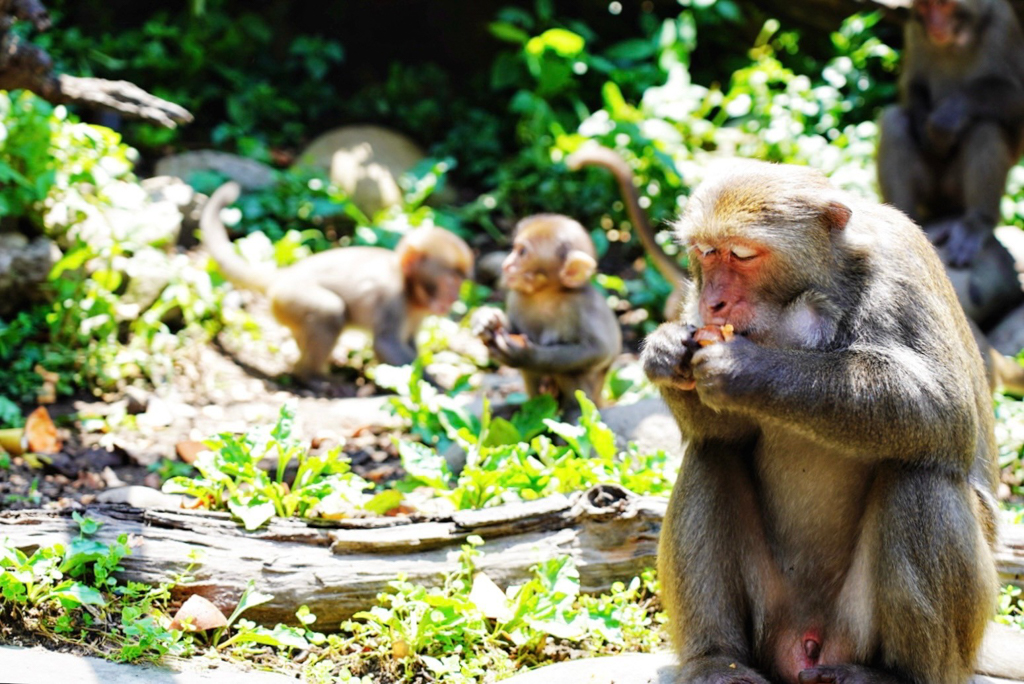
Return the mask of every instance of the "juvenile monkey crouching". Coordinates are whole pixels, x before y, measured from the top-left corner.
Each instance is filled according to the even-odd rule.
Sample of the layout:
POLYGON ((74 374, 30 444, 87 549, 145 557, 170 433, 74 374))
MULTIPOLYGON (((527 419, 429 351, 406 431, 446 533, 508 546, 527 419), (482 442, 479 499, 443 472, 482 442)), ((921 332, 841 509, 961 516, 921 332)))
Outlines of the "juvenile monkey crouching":
POLYGON ((485 342, 492 357, 500 363, 520 370, 529 396, 547 393, 556 397, 562 410, 570 412, 578 410, 575 392, 580 390, 600 407, 603 384, 610 365, 621 350, 621 331, 614 313, 590 281, 597 268, 595 248, 582 225, 568 217, 554 214, 539 214, 522 219, 517 226, 512 251, 502 264, 502 283, 508 290, 505 312, 492 307, 481 308, 473 315, 472 330, 485 342))
POLYGON ((859 684, 964 684, 970 676, 998 592, 991 545, 995 456, 991 401, 981 357, 941 263, 917 226, 898 212, 835 190, 821 174, 806 168, 737 161, 717 167, 694 193, 678 226, 679 241, 690 251, 692 288, 681 321, 664 324, 646 340, 641 361, 675 416, 689 444, 662 529, 659 560, 662 594, 681 661, 680 682, 765 684, 770 681, 859 684), (694 327, 732 325, 735 337, 695 349, 691 341, 694 327))

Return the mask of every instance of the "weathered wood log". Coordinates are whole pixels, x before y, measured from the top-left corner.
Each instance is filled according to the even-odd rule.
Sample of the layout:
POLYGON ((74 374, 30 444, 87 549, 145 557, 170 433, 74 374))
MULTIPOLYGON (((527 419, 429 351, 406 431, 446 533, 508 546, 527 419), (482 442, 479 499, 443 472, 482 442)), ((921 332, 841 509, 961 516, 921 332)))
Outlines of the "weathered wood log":
MULTIPOLYGON (((326 523, 276 518, 263 528, 248 533, 225 514, 131 508, 121 505, 92 505, 86 514, 103 524, 96 537, 109 544, 122 532, 137 536, 142 542, 124 562, 124 578, 153 585, 170 581, 187 567, 192 549, 201 554, 190 581, 174 590, 178 599, 197 592, 230 612, 251 577, 260 591, 274 595, 274 600, 251 610, 246 616, 265 623, 292 622, 295 610, 305 603, 318 617, 318 628, 331 631, 340 621, 373 604, 376 594, 400 573, 414 582, 437 586, 443 575, 457 569, 460 548, 470 534, 486 539, 479 567, 503 587, 526 579, 533 564, 562 555, 572 555, 579 569, 584 592, 606 591, 614 581, 627 580, 655 564, 657 541, 667 501, 659 498, 638 497, 620 488, 603 486, 582 493, 474 511, 462 511, 443 518, 365 518, 326 523)), ((70 539, 79 532, 68 511, 30 511, 0 512, 0 535, 9 536, 18 548, 28 549, 70 539)), ((1024 581, 1024 526, 1007 526, 997 560, 1003 581, 1024 581)))

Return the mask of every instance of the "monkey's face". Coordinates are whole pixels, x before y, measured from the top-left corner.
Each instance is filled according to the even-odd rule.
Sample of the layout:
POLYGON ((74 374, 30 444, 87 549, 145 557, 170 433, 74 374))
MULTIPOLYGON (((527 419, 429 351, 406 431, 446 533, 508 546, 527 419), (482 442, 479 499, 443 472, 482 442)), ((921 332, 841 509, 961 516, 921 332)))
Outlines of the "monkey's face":
POLYGON ((767 246, 753 241, 732 238, 715 244, 699 242, 692 243, 691 254, 699 274, 699 289, 698 312, 705 325, 732 325, 736 333, 757 341, 768 334, 773 320, 777 320, 781 312, 781 307, 772 303, 775 299, 767 295, 765 284, 766 276, 771 267, 772 255, 767 246))
POLYGON ((971 13, 964 0, 914 0, 912 10, 914 19, 921 23, 930 42, 936 47, 965 46, 971 39, 971 13))
POLYGON ((552 281, 549 265, 554 259, 549 245, 529 239, 521 234, 514 242, 512 251, 502 264, 502 282, 505 288, 525 294, 534 294, 546 288, 552 281))
POLYGON ((542 214, 523 219, 518 226, 512 251, 502 264, 502 283, 505 288, 527 295, 533 295, 546 291, 556 292, 566 289, 575 289, 585 285, 596 270, 593 244, 583 227, 572 219, 559 215, 542 214))
POLYGON ((419 264, 416 270, 415 282, 418 292, 416 297, 420 304, 431 313, 437 315, 443 315, 447 314, 455 302, 459 300, 461 286, 467 274, 459 269, 434 259, 424 258, 419 264))

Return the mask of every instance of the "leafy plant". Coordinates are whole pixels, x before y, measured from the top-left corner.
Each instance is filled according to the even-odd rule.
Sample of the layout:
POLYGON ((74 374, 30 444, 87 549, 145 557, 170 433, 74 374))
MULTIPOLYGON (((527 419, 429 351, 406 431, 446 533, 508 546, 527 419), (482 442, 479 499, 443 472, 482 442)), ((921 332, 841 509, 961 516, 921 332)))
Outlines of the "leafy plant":
POLYGON ((126 534, 119 535, 115 543, 107 545, 92 538, 101 524, 76 512, 72 514, 80 529, 79 535, 66 544, 60 543, 37 549, 30 555, 15 547, 9 538, 0 539, 0 614, 4 621, 19 620, 31 623, 53 639, 98 642, 110 657, 121 660, 156 659, 168 653, 184 654, 190 645, 160 623, 160 610, 169 598, 170 584, 156 587, 135 583, 119 583, 114 574, 122 570, 120 561, 131 552, 131 542, 126 534))
POLYGON ((163 484, 163 492, 184 494, 195 497, 200 505, 215 510, 227 509, 250 530, 258 528, 274 516, 333 517, 358 509, 375 510, 375 502, 363 492, 373 486, 350 471, 350 460, 338 445, 322 455, 310 454, 308 445, 292 436, 295 414, 294 406, 286 404, 281 407, 277 421, 272 428, 257 427, 242 435, 223 433, 205 442, 211 450, 200 452, 193 465, 200 472, 198 477, 173 477, 163 484), (264 458, 277 463, 272 474, 259 467, 264 458), (295 463, 295 474, 288 477, 288 467, 295 463))

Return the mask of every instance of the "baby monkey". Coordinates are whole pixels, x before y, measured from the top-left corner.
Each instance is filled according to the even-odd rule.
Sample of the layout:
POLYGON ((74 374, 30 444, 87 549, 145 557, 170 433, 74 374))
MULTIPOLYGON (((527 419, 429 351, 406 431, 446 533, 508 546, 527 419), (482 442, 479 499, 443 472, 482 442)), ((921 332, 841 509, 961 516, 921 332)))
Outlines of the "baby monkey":
POLYGON ((621 348, 621 332, 614 313, 590 281, 597 268, 595 247, 585 229, 573 219, 557 214, 539 214, 522 219, 516 227, 512 253, 502 263, 502 283, 507 288, 506 313, 492 307, 480 308, 472 318, 473 331, 487 344, 492 358, 505 365, 520 369, 529 397, 548 392, 555 397, 563 411, 573 412, 579 410, 574 391, 581 390, 598 405, 607 371, 621 348))
POLYGON ((218 213, 237 199, 240 189, 236 183, 226 183, 215 192, 203 210, 201 221, 202 241, 227 279, 236 285, 268 295, 274 317, 291 331, 301 353, 292 373, 303 381, 327 373, 330 355, 343 329, 348 325, 372 331, 374 353, 379 362, 394 365, 410 364, 416 357, 415 335, 427 314, 445 315, 459 296, 460 286, 473 269, 473 253, 463 240, 447 230, 432 227, 416 229, 401 239, 394 251, 378 247, 356 246, 333 249, 316 254, 284 269, 249 264, 235 253, 218 213))

